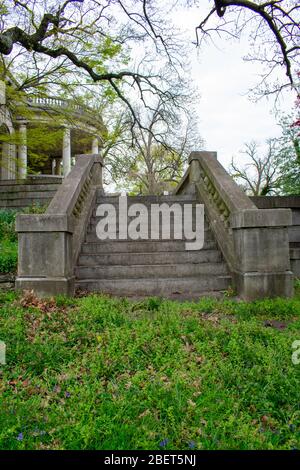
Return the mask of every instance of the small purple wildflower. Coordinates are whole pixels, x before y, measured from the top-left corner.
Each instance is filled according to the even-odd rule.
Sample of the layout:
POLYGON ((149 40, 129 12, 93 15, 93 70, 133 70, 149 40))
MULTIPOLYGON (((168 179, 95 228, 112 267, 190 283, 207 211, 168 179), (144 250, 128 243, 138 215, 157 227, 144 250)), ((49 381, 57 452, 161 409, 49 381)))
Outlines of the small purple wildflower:
POLYGON ((169 440, 170 439, 163 439, 159 444, 160 447, 164 447, 168 444, 169 440))
POLYGON ((196 445, 197 444, 193 441, 190 441, 188 444, 189 448, 191 449, 195 449, 196 445))
POLYGON ((20 441, 24 440, 23 439, 23 433, 21 433, 23 432, 19 433, 18 437, 17 435, 17 440, 20 441))
POLYGON ((71 396, 70 392, 66 391, 65 393, 65 397, 68 398, 71 396))

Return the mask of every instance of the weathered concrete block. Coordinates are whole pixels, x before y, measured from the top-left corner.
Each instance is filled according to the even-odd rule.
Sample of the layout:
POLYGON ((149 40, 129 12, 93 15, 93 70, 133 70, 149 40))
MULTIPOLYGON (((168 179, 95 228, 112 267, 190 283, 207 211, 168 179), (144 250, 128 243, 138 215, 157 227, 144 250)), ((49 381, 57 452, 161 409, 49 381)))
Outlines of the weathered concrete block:
POLYGON ((51 297, 56 295, 60 295, 73 296, 75 289, 75 277, 65 278, 54 278, 48 277, 44 279, 40 277, 24 278, 17 277, 16 281, 15 286, 17 290, 33 290, 35 294, 39 297, 51 297))
POLYGON ((231 228, 235 228, 260 227, 286 227, 292 225, 292 214, 290 209, 267 209, 263 210, 251 209, 245 209, 231 214, 231 228))
POLYGON ((235 253, 235 255, 239 261, 239 269, 244 272, 253 271, 266 272, 290 270, 288 230, 284 227, 274 227, 270 228, 262 227, 252 228, 232 230, 235 253))
POLYGON ((70 276, 72 273, 72 267, 71 263, 72 255, 72 241, 71 234, 66 232, 37 232, 34 231, 30 232, 19 233, 19 240, 18 255, 19 259, 18 270, 18 277, 49 277, 59 277, 70 276))
POLYGON ((262 298, 287 297, 292 297, 294 292, 293 281, 293 274, 290 270, 286 272, 278 273, 265 273, 253 272, 241 273, 237 272, 233 273, 234 283, 238 293, 239 297, 246 301, 250 301, 262 298))

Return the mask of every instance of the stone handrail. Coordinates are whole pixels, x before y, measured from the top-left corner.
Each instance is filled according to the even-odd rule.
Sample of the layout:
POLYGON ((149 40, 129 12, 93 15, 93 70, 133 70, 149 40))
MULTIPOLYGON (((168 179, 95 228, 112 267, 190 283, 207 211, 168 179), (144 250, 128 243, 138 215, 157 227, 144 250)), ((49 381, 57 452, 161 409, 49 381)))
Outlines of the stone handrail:
POLYGON ((74 294, 74 271, 75 265, 85 233, 86 226, 95 197, 97 188, 102 188, 102 158, 98 155, 77 155, 76 163, 57 191, 45 214, 19 214, 16 221, 16 228, 18 233, 19 247, 18 276, 16 280, 16 287, 22 289, 33 289, 39 296, 46 296, 64 293, 70 295, 74 294))
POLYGON ((290 270, 288 232, 287 228, 291 223, 291 211, 287 209, 258 209, 250 199, 239 187, 218 161, 216 152, 192 152, 189 159, 189 167, 185 175, 174 192, 177 194, 195 192, 199 202, 204 203, 206 216, 220 248, 232 274, 234 285, 239 295, 246 299, 278 295, 291 296, 293 291, 293 277, 290 270))

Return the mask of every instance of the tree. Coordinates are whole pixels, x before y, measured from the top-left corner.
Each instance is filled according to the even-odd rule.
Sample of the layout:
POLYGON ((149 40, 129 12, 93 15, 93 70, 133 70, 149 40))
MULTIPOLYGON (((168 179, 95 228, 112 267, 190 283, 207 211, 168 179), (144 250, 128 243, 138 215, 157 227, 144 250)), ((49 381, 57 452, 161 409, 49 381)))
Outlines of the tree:
POLYGON ((249 0, 214 0, 214 5, 210 10, 207 16, 202 20, 197 29, 197 44, 202 45, 204 39, 211 38, 216 34, 221 37, 239 38, 243 33, 249 36, 249 50, 251 51, 246 59, 260 62, 267 67, 261 83, 263 87, 260 91, 265 94, 277 92, 288 86, 294 88, 298 86, 296 73, 299 68, 299 60, 300 44, 299 39, 300 5, 298 0, 260 0, 256 2, 249 0), (286 80, 279 82, 274 72, 281 68, 285 69, 286 80), (272 75, 276 77, 272 87, 270 85, 272 75))
POLYGON ((191 151, 202 146, 203 142, 199 135, 196 120, 183 107, 181 110, 172 108, 168 101, 159 101, 154 111, 148 112, 147 118, 138 117, 149 131, 142 129, 135 129, 133 143, 130 138, 124 139, 124 133, 122 134, 123 140, 116 146, 110 148, 106 155, 106 165, 111 175, 112 180, 120 186, 134 193, 145 194, 160 194, 165 190, 169 191, 177 184, 183 173, 184 166, 191 151))
MULTIPOLYGON (((278 185, 282 194, 291 195, 293 194, 300 195, 300 144, 299 139, 300 137, 298 119, 296 115, 290 115, 288 116, 282 116, 279 123, 282 130, 282 134, 278 141, 279 150, 276 157, 275 161, 280 177, 278 183, 278 185)), ((298 111, 297 106, 296 109, 298 111)))
POLYGON ((229 171, 232 177, 237 180, 248 195, 253 196, 263 196, 278 192, 279 178, 276 163, 277 143, 277 139, 269 139, 267 142, 267 151, 260 156, 260 151, 258 143, 254 141, 245 144, 244 148, 241 152, 246 158, 248 162, 242 166, 240 166, 232 159, 229 171))
POLYGON ((150 108, 154 96, 162 97, 166 96, 176 104, 177 96, 173 93, 170 84, 176 74, 176 81, 181 81, 181 63, 176 32, 165 20, 165 8, 160 6, 158 1, 108 0, 101 2, 97 0, 67 0, 58 6, 56 0, 47 0, 37 5, 36 0, 29 0, 25 2, 4 0, 1 11, 0 53, 9 58, 15 55, 17 62, 30 55, 32 67, 36 71, 29 76, 25 74, 21 89, 27 89, 36 84, 40 87, 48 87, 50 81, 61 87, 61 77, 65 76, 80 87, 90 87, 95 83, 99 84, 102 95, 115 96, 126 104, 132 115, 132 126, 140 125, 136 113, 132 90, 138 94, 144 105, 150 108), (161 69, 167 69, 169 73, 162 77, 153 67, 154 59, 159 59, 161 69), (130 60, 130 49, 135 45, 136 62, 130 60), (166 84, 168 75, 171 80, 166 84), (143 52, 139 48, 140 44, 143 48, 143 52))
MULTIPOLYGON (((146 106, 151 106, 152 94, 162 97, 167 93, 170 99, 176 99, 172 92, 172 87, 165 86, 166 74, 163 79, 156 71, 153 61, 158 59, 169 71, 171 76, 175 73, 179 80, 186 55, 177 32, 172 26, 169 12, 180 3, 188 7, 194 2, 189 0, 171 0, 165 5, 157 0, 105 0, 101 3, 97 0, 66 0, 58 5, 56 0, 45 0, 37 4, 35 0, 28 0, 24 2, 17 0, 3 0, 1 10, 0 53, 9 58, 13 54, 30 54, 34 62, 44 58, 44 68, 39 70, 38 80, 46 84, 48 75, 54 75, 59 80, 60 72, 73 77, 77 69, 82 86, 99 83, 108 94, 113 93, 129 107, 133 125, 139 124, 131 98, 130 90, 135 89, 146 106), (132 46, 140 57, 135 63, 129 59, 132 46), (111 63, 108 59, 116 59, 116 63, 111 63)), ((213 31, 220 35, 227 35, 238 38, 243 32, 250 35, 249 47, 253 54, 250 60, 259 60, 268 66, 263 80, 266 86, 273 71, 284 66, 288 82, 278 83, 264 91, 269 92, 280 89, 288 85, 297 86, 295 70, 299 69, 299 22, 300 6, 297 0, 261 0, 257 2, 249 0, 214 0, 214 5, 198 27, 197 43, 202 45, 202 40, 213 35, 213 31), (211 22, 214 18, 218 19, 217 25, 211 22)), ((23 87, 30 87, 35 81, 35 77, 25 77, 23 87)))

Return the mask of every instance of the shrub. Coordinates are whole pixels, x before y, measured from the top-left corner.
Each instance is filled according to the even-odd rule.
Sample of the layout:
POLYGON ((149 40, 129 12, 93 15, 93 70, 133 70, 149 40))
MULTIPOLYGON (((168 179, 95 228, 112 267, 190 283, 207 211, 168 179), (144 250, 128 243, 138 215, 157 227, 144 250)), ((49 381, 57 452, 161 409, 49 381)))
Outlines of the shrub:
POLYGON ((4 273, 15 272, 17 267, 17 254, 18 250, 17 239, 17 234, 15 230, 15 223, 16 217, 18 213, 37 214, 44 213, 47 207, 46 205, 41 206, 33 204, 33 205, 22 210, 0 209, 0 273, 4 273))
POLYGON ((12 242, 17 240, 17 235, 15 231, 15 220, 17 213, 17 211, 13 210, 9 210, 3 209, 5 210, 0 210, 0 240, 5 239, 7 239, 12 242))
POLYGON ((18 250, 17 243, 16 241, 12 241, 7 238, 0 240, 0 272, 3 273, 7 273, 14 272, 16 271, 18 250))

